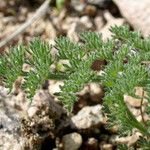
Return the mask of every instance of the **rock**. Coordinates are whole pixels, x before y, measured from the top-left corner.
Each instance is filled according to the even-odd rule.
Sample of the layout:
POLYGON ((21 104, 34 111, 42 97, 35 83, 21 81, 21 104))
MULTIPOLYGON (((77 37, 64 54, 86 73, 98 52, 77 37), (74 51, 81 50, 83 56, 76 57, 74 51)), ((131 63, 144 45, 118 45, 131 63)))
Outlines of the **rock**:
POLYGON ((79 92, 78 91, 78 96, 82 97, 81 98, 86 100, 87 99, 91 99, 83 103, 82 102, 84 101, 79 102, 79 106, 81 102, 81 105, 82 105, 82 104, 85 106, 84 104, 85 104, 88 104, 88 101, 89 103, 90 101, 89 106, 91 102, 94 104, 102 102, 102 98, 104 97, 104 91, 103 87, 99 84, 95 83, 91 83, 87 85, 79 92))
POLYGON ((130 105, 134 107, 140 107, 141 103, 141 99, 137 99, 127 95, 124 95, 124 101, 128 103, 130 105))
POLYGON ((149 117, 147 113, 146 112, 146 107, 148 104, 148 100, 146 99, 147 97, 147 92, 142 89, 144 88, 140 87, 135 87, 135 95, 139 97, 140 98, 136 98, 128 95, 124 95, 124 100, 127 105, 129 109, 135 117, 139 122, 143 122, 143 121, 145 122, 149 120, 149 117), (141 113, 142 110, 142 115, 141 113), (145 98, 142 98, 143 97, 145 98))
POLYGON ((100 149, 103 150, 113 150, 113 146, 114 145, 105 143, 101 145, 100 144, 100 149))
POLYGON ((104 18, 105 18, 107 22, 105 26, 99 31, 97 32, 102 33, 102 38, 105 40, 109 38, 111 38, 112 33, 111 33, 109 29, 110 29, 110 27, 115 25, 119 26, 124 24, 125 20, 121 18, 114 18, 107 10, 104 14, 104 18))
MULTIPOLYGON (((21 150, 25 148, 28 144, 26 143, 28 143, 25 138, 21 136, 21 122, 23 111, 26 111, 21 109, 21 110, 16 108, 15 106, 15 102, 17 104, 15 100, 15 96, 9 95, 7 94, 8 90, 5 88, 0 86, 0 149, 5 150, 21 150)), ((21 107, 23 105, 20 105, 20 109, 21 107)), ((27 101, 26 102, 27 104, 27 101)))
POLYGON ((26 16, 27 18, 28 9, 27 8, 22 6, 22 7, 19 8, 20 15, 18 17, 18 21, 21 22, 25 22, 26 16))
POLYGON ((92 137, 90 138, 89 138, 86 144, 87 149, 90 150, 98 150, 99 149, 98 146, 98 140, 92 137))
POLYGON ((104 18, 101 16, 96 16, 94 19, 95 27, 96 25, 96 30, 99 31, 101 30, 105 23, 104 22, 104 18))
MULTIPOLYGON (((49 93, 48 91, 44 90, 39 90, 35 95, 33 98, 32 102, 27 111, 27 117, 23 120, 22 124, 22 131, 24 136, 28 138, 28 141, 30 141, 30 148, 32 144, 35 147, 34 143, 37 143, 37 146, 40 148, 41 145, 44 140, 48 137, 54 137, 53 131, 54 131, 55 124, 55 120, 60 118, 63 113, 64 113, 63 108, 56 103, 53 98, 49 93)), ((35 148, 31 148, 29 149, 33 149, 35 148)))
POLYGON ((97 11, 97 7, 104 8, 105 8, 113 1, 111 0, 89 0, 83 1, 85 0, 71 0, 71 1, 70 5, 79 13, 82 15, 85 14, 90 16, 93 17, 96 15, 97 11))
POLYGON ((87 30, 92 29, 93 25, 89 17, 88 16, 84 16, 80 18, 68 18, 66 21, 66 23, 65 28, 66 28, 68 32, 67 31, 67 36, 71 39, 69 40, 76 41, 76 43, 79 39, 78 34, 82 32, 87 30))
POLYGON ((15 81, 13 84, 12 91, 10 91, 16 95, 20 92, 22 91, 21 88, 21 87, 23 84, 25 80, 24 79, 22 76, 19 76, 15 81))
MULTIPOLYGON (((86 29, 92 29, 93 25, 92 22, 88 16, 83 16, 80 18, 80 22, 85 25, 86 29)), ((83 31, 83 29, 81 30, 81 29, 77 31, 80 31, 78 32, 83 31)))
POLYGON ((104 97, 104 91, 103 87, 98 84, 94 83, 91 83, 89 86, 89 91, 91 99, 93 102, 101 102, 103 97, 104 97))
POLYGON ((34 97, 31 104, 29 104, 29 102, 25 97, 23 92, 20 92, 16 95, 9 94, 6 92, 8 92, 6 88, 0 86, 0 149, 7 150, 23 150, 27 149, 36 150, 41 148, 42 143, 45 139, 45 138, 54 136, 53 132, 55 125, 55 119, 59 119, 64 112, 62 107, 57 104, 47 91, 39 90, 34 97))
MULTIPOLYGON (((131 96, 125 95, 124 96, 124 101, 130 105, 130 106, 139 108, 141 105, 141 103, 142 99, 135 98, 131 96)), ((143 102, 142 106, 143 105, 147 104, 146 98, 145 100, 144 98, 143 102)))
POLYGON ((135 95, 139 97, 140 98, 136 98, 128 95, 124 95, 124 101, 129 105, 133 107, 138 108, 142 106, 140 105, 144 106, 148 104, 147 98, 146 100, 147 94, 145 90, 144 92, 142 87, 136 87, 135 90, 135 95), (142 105, 141 103, 142 101, 142 105))
POLYGON ((138 0, 114 0, 115 3, 119 8, 121 12, 121 13, 126 19, 135 30, 140 30, 142 34, 144 37, 148 37, 150 34, 150 16, 149 18, 150 12, 150 0, 142 0, 144 1, 138 0))
POLYGON ((87 0, 87 3, 101 7, 105 7, 111 2, 113 1, 111 0, 87 0))
POLYGON ((81 109, 76 115, 71 118, 72 123, 72 127, 74 128, 81 129, 87 129, 92 127, 93 126, 100 125, 105 123, 106 119, 102 114, 102 107, 99 103, 98 105, 92 106, 87 106, 81 109))
POLYGON ((45 31, 46 39, 50 40, 54 40, 56 37, 56 31, 53 25, 50 21, 49 21, 46 22, 45 31))
POLYGON ((144 97, 148 97, 148 96, 147 92, 143 90, 143 87, 135 87, 135 91, 136 89, 135 94, 136 95, 142 97, 142 94, 144 97))
POLYGON ((55 95, 55 93, 59 93, 61 91, 60 86, 63 86, 64 85, 63 81, 50 80, 49 83, 49 87, 48 88, 49 92, 51 95, 55 95))
POLYGON ((97 13, 97 8, 95 6, 91 5, 87 5, 84 10, 84 14, 90 16, 91 17, 95 17, 97 13))
POLYGON ((69 149, 74 150, 78 150, 80 147, 82 143, 82 139, 81 135, 75 132, 73 133, 67 134, 63 136, 62 141, 64 148, 64 150, 71 150, 69 149))
POLYGON ((48 116, 50 118, 55 118, 53 119, 59 118, 60 118, 60 117, 64 112, 63 108, 55 102, 53 97, 46 91, 42 90, 39 90, 34 97, 32 101, 31 105, 27 111, 29 116, 31 117, 31 119, 35 117, 39 118, 37 117, 39 116, 40 118, 39 119, 45 116, 48 116))
POLYGON ((134 132, 131 136, 121 137, 115 136, 117 137, 113 137, 110 139, 111 143, 118 144, 128 144, 126 145, 131 146, 135 144, 140 138, 141 135, 142 137, 142 134, 136 131, 134 131, 134 132))
POLYGON ((6 97, 8 95, 9 89, 7 88, 2 87, 4 86, 0 86, 0 99, 2 97, 6 97))
POLYGON ((22 69, 23 72, 30 72, 33 68, 28 64, 24 63, 22 69))
POLYGON ((82 2, 81 2, 78 0, 71 0, 71 3, 70 3, 73 8, 78 12, 82 13, 86 5, 86 3, 82 2))

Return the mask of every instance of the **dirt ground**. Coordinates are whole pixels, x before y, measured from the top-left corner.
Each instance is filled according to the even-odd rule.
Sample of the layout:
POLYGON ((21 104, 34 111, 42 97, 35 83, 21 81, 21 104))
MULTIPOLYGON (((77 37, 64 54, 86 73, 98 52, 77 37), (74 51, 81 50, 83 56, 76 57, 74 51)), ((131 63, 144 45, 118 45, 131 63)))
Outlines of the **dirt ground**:
MULTIPOLYGON (((66 112, 56 105, 53 113, 57 110, 61 110, 59 115, 56 118, 61 116, 61 122, 56 119, 58 127, 53 127, 53 116, 52 120, 48 119, 47 115, 43 115, 40 110, 41 116, 40 121, 37 116, 34 116, 34 112, 31 106, 28 112, 23 112, 29 107, 29 103, 25 101, 25 97, 22 91, 16 96, 16 95, 11 96, 7 94, 7 89, 0 85, 0 132, 1 139, 0 144, 3 150, 23 150, 25 149, 58 150, 111 150, 116 149, 118 143, 124 143, 128 145, 132 145, 139 139, 140 133, 136 132, 134 135, 122 138, 117 137, 117 126, 107 130, 107 119, 105 115, 103 115, 102 108, 102 99, 104 95, 104 89, 99 85, 94 83, 86 86, 80 93, 79 100, 75 105, 71 117, 66 117, 66 112), (16 138, 14 134, 17 130, 17 126, 22 126, 19 122, 13 120, 12 118, 20 118, 21 115, 26 116, 26 113, 31 117, 30 119, 22 122, 26 137, 30 139, 30 146, 26 148, 20 146, 25 144, 26 139, 16 138), (11 126, 6 123, 7 134, 2 125, 3 120, 10 118, 11 126), (45 129, 40 129, 36 125, 36 123, 41 125, 45 129), (41 138, 33 134, 39 132, 40 130, 41 138), (6 114, 6 107, 9 111, 6 114), (31 128, 29 131, 29 125, 31 128)), ((75 41, 79 41, 78 34, 82 31, 90 31, 102 33, 104 41, 111 36, 109 29, 111 26, 128 24, 132 30, 140 30, 144 38, 150 35, 150 0, 113 0, 66 0, 60 9, 55 0, 52 0, 46 13, 46 14, 34 22, 20 34, 4 45, 0 46, 0 52, 8 51, 10 47, 16 46, 21 43, 25 45, 35 37, 40 37, 40 39, 45 40, 53 44, 56 37, 62 36, 66 36, 75 41)), ((45 0, 0 0, 0 43, 4 41, 22 25, 34 15, 36 11, 42 4, 45 0)), ((48 105, 50 108, 51 102, 46 101, 48 98, 53 99, 49 96, 60 90, 58 85, 63 85, 63 82, 50 80, 49 92, 45 94, 42 90, 40 94, 35 97, 33 101, 34 105, 39 109, 39 100, 41 95, 43 94, 42 99, 45 99, 41 103, 44 108, 49 110, 48 105)), ((133 108, 130 110, 134 111, 136 117, 140 120, 139 115, 139 110, 135 108, 139 105, 139 101, 127 95, 124 100, 133 108), (130 99, 132 99, 132 104, 130 99)), ((137 93, 140 95, 142 89, 137 87, 137 93)))

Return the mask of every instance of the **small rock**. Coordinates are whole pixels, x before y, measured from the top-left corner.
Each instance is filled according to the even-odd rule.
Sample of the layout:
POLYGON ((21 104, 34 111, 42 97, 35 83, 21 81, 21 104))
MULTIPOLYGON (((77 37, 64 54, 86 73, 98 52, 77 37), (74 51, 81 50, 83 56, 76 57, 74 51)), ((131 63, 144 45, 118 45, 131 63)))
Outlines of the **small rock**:
POLYGON ((121 13, 132 26, 134 29, 138 30, 142 31, 141 32, 144 37, 148 37, 150 34, 150 16, 149 18, 150 12, 150 0, 127 0, 129 1, 125 0, 114 0, 115 4, 117 5, 121 12, 121 13))
POLYGON ((71 0, 71 5, 77 12, 82 13, 86 5, 86 3, 82 2, 81 2, 78 0, 71 0))
POLYGON ((92 137, 90 138, 89 138, 86 144, 88 150, 98 150, 98 140, 92 137))
POLYGON ((80 147, 82 143, 82 139, 81 135, 75 132, 73 133, 67 134, 63 136, 62 141, 64 148, 64 150, 78 150, 80 147))
POLYGON ((101 16, 96 16, 94 19, 95 27, 96 25, 96 30, 99 31, 101 30, 105 23, 104 22, 104 18, 101 16))
MULTIPOLYGON (((24 110, 20 110, 21 112, 17 111, 19 110, 15 108, 15 103, 18 104, 18 101, 15 101, 15 96, 7 93, 8 91, 7 89, 1 86, 0 87, 0 149, 5 150, 19 150, 24 149, 26 145, 29 142, 22 136, 21 129, 21 121, 23 116, 22 115, 24 110)), ((21 108, 22 105, 24 105, 20 103, 19 107, 21 108)), ((19 100, 21 103, 21 96, 19 100)), ((26 102, 27 104, 27 101, 26 102)))
POLYGON ((38 113, 38 108, 36 107, 30 107, 27 112, 29 117, 31 118, 36 115, 37 111, 38 113))
POLYGON ((87 106, 81 109, 77 114, 78 115, 76 115, 71 118, 72 124, 73 122, 72 127, 75 128, 73 127, 80 129, 87 129, 92 127, 93 126, 97 125, 104 124, 106 120, 102 114, 102 107, 99 103, 98 105, 92 106, 87 106))
POLYGON ((119 125, 115 125, 113 126, 109 129, 112 133, 117 133, 119 129, 119 125))
POLYGON ((111 0, 87 0, 87 3, 101 7, 105 7, 111 2, 113 1, 111 0))
MULTIPOLYGON (((145 90, 144 92, 142 87, 137 87, 135 88, 136 92, 135 90, 135 95, 139 96, 141 98, 135 98, 131 96, 125 95, 124 96, 124 101, 130 105, 130 106, 135 107, 139 107, 137 108, 141 107, 141 105, 142 97, 147 97, 147 94, 145 90)), ((145 105, 143 106, 147 105, 148 102, 147 101, 145 98, 143 98, 142 106, 145 105)))
POLYGON ((113 146, 114 145, 110 144, 104 143, 106 144, 100 145, 100 149, 103 150, 113 150, 113 146))
POLYGON ((13 84, 12 90, 12 94, 13 93, 17 95, 19 92, 23 91, 21 89, 21 87, 25 81, 25 79, 21 76, 19 76, 15 81, 13 84))
POLYGON ((32 69, 32 67, 28 64, 24 63, 22 69, 23 72, 30 72, 32 69))
POLYGON ((44 24, 40 24, 36 27, 35 27, 33 35, 36 36, 41 36, 44 32, 45 28, 45 24, 43 23, 44 24))
MULTIPOLYGON (((78 91, 78 96, 79 96, 83 99, 88 100, 85 102, 81 101, 81 105, 83 104, 87 104, 92 105, 90 104, 92 102, 93 104, 102 102, 102 98, 104 97, 104 91, 103 87, 99 84, 95 83, 91 83, 87 85, 79 92, 78 91), (86 99, 91 99, 89 100, 86 99), (89 101, 90 103, 88 103, 89 101)), ((79 104, 80 106, 80 101, 79 104)))
POLYGON ((73 21, 70 25, 68 29, 67 36, 71 39, 69 40, 76 41, 76 43, 79 39, 78 34, 84 31, 91 29, 93 25, 92 24, 88 17, 87 16, 83 16, 80 20, 78 19, 73 21))
POLYGON ((116 136, 118 137, 113 137, 112 141, 111 139, 112 143, 123 144, 128 144, 126 145, 131 146, 135 144, 139 139, 141 135, 141 133, 140 133, 136 131, 134 131, 136 132, 132 134, 134 135, 124 137, 120 137, 116 136))
POLYGON ((125 20, 121 18, 114 18, 107 10, 104 14, 104 18, 105 18, 107 22, 105 26, 99 31, 97 32, 102 33, 104 41, 105 40, 109 38, 111 38, 112 33, 111 33, 109 29, 110 29, 110 27, 115 25, 119 26, 124 24, 125 20))
POLYGON ((124 101, 130 105, 131 106, 136 107, 140 107, 141 105, 141 99, 138 99, 131 96, 125 95, 124 96, 124 101))
POLYGON ((91 5, 87 5, 84 10, 85 15, 87 15, 91 17, 95 17, 97 13, 97 8, 95 6, 91 5))
MULTIPOLYGON (((88 16, 83 16, 80 18, 80 22, 85 25, 86 29, 92 29, 93 25, 92 22, 88 16)), ((83 29, 81 30, 81 29, 77 31, 80 31, 78 32, 83 31, 83 29)))
POLYGON ((0 86, 0 99, 2 95, 2 97, 6 97, 8 95, 9 91, 9 89, 2 86, 0 86))
POLYGON ((55 95, 53 94, 58 93, 61 91, 60 86, 63 86, 65 84, 61 81, 50 80, 49 82, 49 86, 48 89, 51 95, 55 95))
POLYGON ((103 89, 101 85, 100 87, 100 85, 95 83, 91 83, 89 86, 89 91, 91 98, 92 101, 95 102, 101 102, 103 97, 104 97, 104 89, 103 89))
POLYGON ((20 7, 19 10, 20 16, 19 14, 18 21, 20 22, 24 22, 27 16, 28 10, 26 7, 20 7))
POLYGON ((45 28, 45 32, 46 38, 50 40, 51 39, 55 39, 56 37, 56 31, 54 27, 50 21, 47 21, 46 24, 45 28))
POLYGON ((48 116, 47 115, 51 118, 59 118, 64 112, 63 108, 58 104, 56 102, 52 96, 46 91, 42 90, 39 90, 35 95, 33 98, 32 102, 28 110, 28 115, 29 115, 33 117, 37 117, 32 115, 37 114, 38 117, 40 115, 48 116))
POLYGON ((143 87, 135 87, 136 93, 135 91, 135 95, 142 97, 142 94, 144 97, 148 97, 148 95, 146 91, 143 91, 143 87))

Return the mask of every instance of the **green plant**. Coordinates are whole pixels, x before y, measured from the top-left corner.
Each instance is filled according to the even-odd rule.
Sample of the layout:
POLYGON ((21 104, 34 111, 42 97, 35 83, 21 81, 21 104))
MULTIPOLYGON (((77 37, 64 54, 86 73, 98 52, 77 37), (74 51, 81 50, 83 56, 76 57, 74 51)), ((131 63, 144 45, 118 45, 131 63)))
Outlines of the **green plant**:
MULTIPOLYGON (((133 97, 137 97, 135 94, 135 87, 143 87, 148 94, 147 100, 150 101, 150 71, 149 67, 150 55, 150 38, 142 39, 140 32, 131 32, 128 26, 123 26, 119 27, 115 26, 110 29, 113 35, 111 40, 103 41, 101 35, 91 32, 85 32, 80 34, 81 43, 75 43, 64 37, 56 39, 55 47, 59 52, 52 58, 51 51, 52 46, 45 42, 36 39, 30 43, 27 47, 20 46, 11 50, 9 53, 5 54, 0 57, 0 75, 4 83, 11 89, 13 83, 18 76, 23 76, 26 81, 22 86, 27 92, 30 99, 46 80, 51 79, 64 80, 64 86, 61 87, 61 92, 57 95, 64 105, 67 110, 71 111, 74 103, 77 101, 76 93, 80 91, 87 83, 93 82, 97 82, 105 88, 104 105, 104 109, 109 119, 110 125, 119 124, 119 135, 125 135, 132 134, 132 130, 136 128, 142 133, 145 141, 146 138, 148 142, 150 137, 150 121, 140 122, 138 121, 129 109, 124 100, 124 94, 127 94, 133 97), (104 66, 100 75, 98 71, 93 70, 91 66, 95 60, 100 60, 108 63, 104 66), (65 71, 58 68, 54 70, 50 69, 52 65, 59 65, 59 60, 67 60, 68 64, 61 64, 65 71), (27 73, 21 70, 23 63, 27 63, 32 67, 31 71, 27 73)), ((146 144, 139 144, 145 149, 149 146, 149 142, 144 143, 146 144)), ((150 115, 150 107, 149 104, 146 106, 147 114, 150 115)), ((127 146, 119 146, 125 149, 127 146)), ((139 97, 142 99, 145 97, 139 97)))
POLYGON ((59 11, 64 7, 65 1, 66 0, 56 0, 56 6, 59 11))

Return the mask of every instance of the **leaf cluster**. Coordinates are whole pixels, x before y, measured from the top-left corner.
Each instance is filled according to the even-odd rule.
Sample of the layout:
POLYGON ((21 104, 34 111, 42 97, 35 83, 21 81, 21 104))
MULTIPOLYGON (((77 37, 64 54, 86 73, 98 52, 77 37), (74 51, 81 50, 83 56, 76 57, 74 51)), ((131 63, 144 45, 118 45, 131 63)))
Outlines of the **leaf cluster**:
MULTIPOLYGON (((62 102, 67 110, 72 111, 73 105, 77 100, 76 94, 87 84, 93 82, 97 82, 105 88, 104 109, 107 114, 112 125, 117 124, 119 125, 120 135, 125 135, 132 134, 132 130, 136 128, 145 136, 148 138, 150 135, 150 129, 149 122, 145 120, 145 123, 138 121, 129 109, 124 100, 124 95, 126 94, 137 98, 135 94, 135 87, 143 87, 148 94, 148 104, 150 101, 150 71, 149 67, 150 55, 150 38, 144 39, 141 36, 140 32, 136 32, 130 31, 128 26, 113 26, 110 30, 113 34, 112 39, 105 41, 102 40, 102 36, 99 34, 91 32, 84 32, 80 34, 80 43, 71 42, 67 37, 60 37, 55 40, 55 46, 53 47, 47 43, 36 39, 30 42, 29 46, 26 47, 20 46, 11 50, 10 52, 5 54, 0 57, 0 76, 5 84, 11 89, 12 85, 18 76, 23 76, 26 81, 22 86, 28 93, 30 98, 33 97, 37 89, 41 88, 41 85, 47 80, 51 79, 64 80, 64 86, 61 87, 61 91, 58 95, 58 97, 62 102), (107 61, 107 63, 102 70, 93 70, 91 66, 95 60, 107 61), (62 63, 65 72, 58 68, 56 69, 51 69, 52 64, 53 65, 57 66, 61 60, 67 62, 66 64, 62 63), (25 73, 22 69, 24 62, 31 66, 31 71, 25 73), (52 47, 58 51, 54 58, 52 57, 51 52, 52 47)), ((150 108, 147 104, 147 114, 150 115, 150 108)), ((125 149, 127 146, 119 146, 125 149)), ((149 143, 142 146, 145 147, 150 143, 149 143)), ((142 99, 143 97, 138 97, 142 99)))

